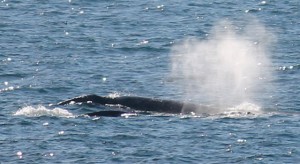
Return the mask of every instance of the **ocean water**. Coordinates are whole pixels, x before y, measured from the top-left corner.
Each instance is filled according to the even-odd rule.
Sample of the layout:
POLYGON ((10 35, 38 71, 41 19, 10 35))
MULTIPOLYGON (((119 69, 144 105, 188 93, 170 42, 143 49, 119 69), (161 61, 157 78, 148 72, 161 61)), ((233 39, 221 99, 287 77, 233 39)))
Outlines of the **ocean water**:
POLYGON ((300 98, 299 94, 300 70, 300 4, 299 0, 285 1, 214 1, 143 1, 121 0, 117 1, 71 0, 58 1, 2 0, 0 4, 0 149, 0 163, 156 163, 297 163, 300 159, 300 98), (87 112, 119 108, 79 104, 60 106, 54 105, 63 100, 85 94, 96 94, 104 96, 118 96, 129 95, 186 101, 219 107, 220 112, 212 114, 192 115, 170 115, 154 113, 150 115, 129 115, 115 118, 107 117, 86 117, 81 115, 87 112))

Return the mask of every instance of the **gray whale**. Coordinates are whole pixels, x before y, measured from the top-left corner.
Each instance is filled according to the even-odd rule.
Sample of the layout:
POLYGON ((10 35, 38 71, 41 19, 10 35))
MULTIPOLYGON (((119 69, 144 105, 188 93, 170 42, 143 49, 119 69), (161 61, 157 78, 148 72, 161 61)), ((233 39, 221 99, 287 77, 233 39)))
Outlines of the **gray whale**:
MULTIPOLYGON (((150 112, 166 113, 173 114, 189 114, 194 113, 196 114, 201 113, 205 113, 209 114, 209 113, 214 110, 210 107, 195 104, 191 103, 187 103, 171 100, 165 100, 150 98, 130 96, 114 97, 116 98, 94 95, 87 95, 83 96, 77 97, 60 102, 59 101, 58 105, 63 105, 75 103, 89 103, 103 105, 119 105, 123 107, 128 108, 139 111, 150 112)), ((129 112, 123 111, 97 111, 99 112, 88 113, 85 115, 92 116, 101 116, 116 117, 129 112)))

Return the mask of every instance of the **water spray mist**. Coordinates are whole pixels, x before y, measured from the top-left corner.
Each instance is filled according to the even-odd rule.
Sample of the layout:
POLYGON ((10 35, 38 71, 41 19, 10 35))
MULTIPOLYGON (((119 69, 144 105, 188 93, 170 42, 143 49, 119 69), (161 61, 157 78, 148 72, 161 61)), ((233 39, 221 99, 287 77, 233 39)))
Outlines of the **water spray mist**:
POLYGON ((272 76, 269 69, 270 61, 268 55, 268 47, 271 43, 273 39, 273 35, 263 26, 257 22, 253 22, 243 28, 238 28, 227 22, 222 22, 216 25, 205 40, 187 39, 181 43, 173 47, 172 56, 172 76, 179 80, 186 94, 186 98, 192 99, 198 103, 207 103, 215 105, 219 107, 225 107, 237 105, 250 100, 264 88, 264 81, 272 76))

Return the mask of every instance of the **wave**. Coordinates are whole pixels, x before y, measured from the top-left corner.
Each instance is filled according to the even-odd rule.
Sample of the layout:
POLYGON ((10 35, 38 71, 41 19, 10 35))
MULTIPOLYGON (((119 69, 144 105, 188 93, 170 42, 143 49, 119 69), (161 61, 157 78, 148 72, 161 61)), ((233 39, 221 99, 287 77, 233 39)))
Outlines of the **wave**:
POLYGON ((15 116, 19 116, 36 117, 45 116, 62 117, 67 117, 65 118, 75 117, 75 115, 74 115, 68 111, 64 109, 60 108, 49 109, 41 105, 36 107, 32 106, 27 106, 20 109, 14 113, 15 116))

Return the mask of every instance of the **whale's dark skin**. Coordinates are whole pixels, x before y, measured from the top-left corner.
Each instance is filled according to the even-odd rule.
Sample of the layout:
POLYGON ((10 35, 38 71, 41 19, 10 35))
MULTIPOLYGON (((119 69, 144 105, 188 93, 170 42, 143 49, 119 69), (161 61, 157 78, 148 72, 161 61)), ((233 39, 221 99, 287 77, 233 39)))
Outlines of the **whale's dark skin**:
POLYGON ((110 117, 116 117, 123 116, 121 115, 128 113, 124 111, 116 111, 110 110, 112 111, 101 111, 89 113, 83 114, 86 115, 87 115, 91 117, 97 116, 110 117))
MULTIPOLYGON (((138 97, 132 96, 127 96, 111 98, 112 97, 106 97, 95 95, 85 95, 87 96, 83 96, 77 97, 58 103, 58 105, 64 105, 72 103, 90 103, 104 105, 119 105, 140 111, 153 112, 163 113, 176 114, 184 114, 197 113, 197 110, 200 109, 208 111, 208 107, 204 106, 201 106, 190 103, 186 103, 170 100, 163 100, 151 98, 138 97)), ((94 116, 105 116, 116 117, 126 113, 128 113, 124 111, 100 111, 98 112, 88 113, 85 115, 94 116)))

